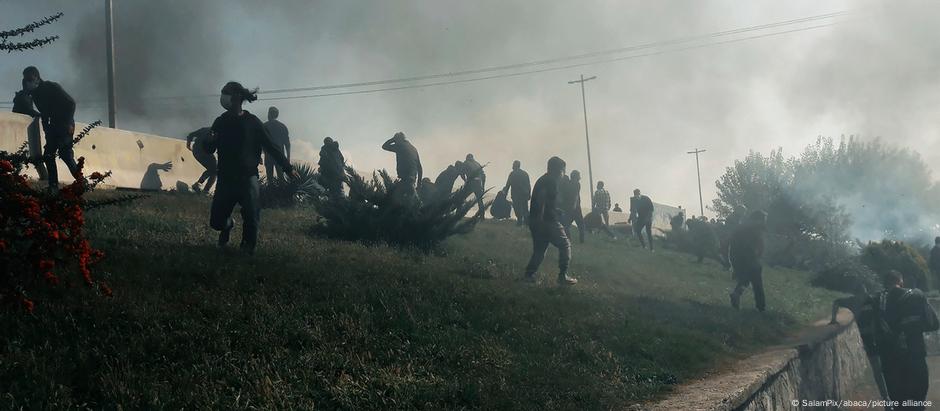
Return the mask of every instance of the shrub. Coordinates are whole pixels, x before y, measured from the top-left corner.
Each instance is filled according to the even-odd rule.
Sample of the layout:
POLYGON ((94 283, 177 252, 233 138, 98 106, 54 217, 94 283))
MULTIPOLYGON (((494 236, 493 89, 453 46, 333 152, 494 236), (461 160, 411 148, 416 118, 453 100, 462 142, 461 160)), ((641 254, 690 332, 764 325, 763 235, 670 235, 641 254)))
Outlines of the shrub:
POLYGON ((911 246, 899 241, 884 240, 880 242, 871 242, 862 250, 861 261, 878 275, 883 275, 892 269, 902 273, 906 287, 919 288, 925 291, 929 289, 928 276, 928 269, 924 258, 911 246))
MULTIPOLYGON (((90 267, 102 258, 104 253, 91 247, 84 233, 84 220, 83 207, 88 204, 82 197, 111 174, 94 172, 86 179, 82 174, 85 158, 79 158, 75 181, 61 189, 56 196, 32 188, 22 172, 27 165, 28 156, 24 147, 15 153, 0 152, 0 274, 0 300, 5 306, 18 305, 31 312, 34 304, 30 297, 31 293, 43 287, 54 287, 63 282, 70 283, 67 273, 77 273, 83 284, 94 287, 103 295, 110 295, 111 291, 106 284, 93 280, 90 267)), ((94 126, 90 126, 75 138, 78 142, 94 126)))
POLYGON ((467 199, 473 194, 471 186, 465 184, 455 193, 425 202, 419 201, 416 195, 409 195, 409 190, 399 182, 393 180, 385 170, 374 173, 371 180, 366 180, 351 167, 347 167, 349 190, 348 196, 319 196, 314 198, 314 205, 322 221, 315 227, 315 232, 332 238, 370 243, 382 243, 405 248, 416 248, 426 252, 433 250, 449 236, 470 232, 478 221, 482 219, 488 204, 470 218, 465 217, 476 203, 467 199))
POLYGON ((323 194, 324 190, 317 182, 318 175, 311 166, 305 163, 294 163, 294 168, 300 177, 296 179, 271 178, 263 177, 259 180, 260 188, 260 199, 262 208, 278 208, 291 207, 310 202, 313 198, 323 194))
POLYGON ((826 263, 811 281, 812 285, 849 293, 857 293, 862 287, 869 292, 877 290, 881 288, 881 283, 878 275, 867 266, 857 257, 847 257, 826 263))

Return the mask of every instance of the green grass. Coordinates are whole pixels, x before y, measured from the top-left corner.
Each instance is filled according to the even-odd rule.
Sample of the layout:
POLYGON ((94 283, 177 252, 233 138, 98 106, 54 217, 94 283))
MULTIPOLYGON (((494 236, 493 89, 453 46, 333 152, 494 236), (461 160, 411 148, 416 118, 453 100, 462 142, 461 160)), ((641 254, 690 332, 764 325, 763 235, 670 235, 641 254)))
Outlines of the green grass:
POLYGON ((419 253, 315 238, 307 234, 316 219, 309 210, 265 210, 259 252, 253 258, 214 248, 215 233, 207 227, 208 199, 188 196, 158 195, 132 204, 91 211, 87 218, 94 245, 108 252, 96 275, 112 284, 114 298, 98 298, 90 291, 40 294, 35 314, 7 312, 0 319, 0 408, 56 409, 75 408, 215 408, 386 409, 390 408, 573 409, 616 409, 667 394, 671 387, 780 340, 808 322, 823 317, 836 294, 808 286, 808 273, 771 269, 765 271, 769 313, 756 313, 749 292, 740 312, 727 306, 731 277, 714 263, 694 264, 692 256, 665 251, 654 254, 602 236, 589 237, 587 245, 575 244, 572 271, 582 282, 568 289, 554 285, 556 254, 551 250, 543 267, 543 281, 535 286, 518 281, 531 250, 527 232, 508 223, 482 223, 473 234, 450 240, 445 255, 425 256, 419 253))

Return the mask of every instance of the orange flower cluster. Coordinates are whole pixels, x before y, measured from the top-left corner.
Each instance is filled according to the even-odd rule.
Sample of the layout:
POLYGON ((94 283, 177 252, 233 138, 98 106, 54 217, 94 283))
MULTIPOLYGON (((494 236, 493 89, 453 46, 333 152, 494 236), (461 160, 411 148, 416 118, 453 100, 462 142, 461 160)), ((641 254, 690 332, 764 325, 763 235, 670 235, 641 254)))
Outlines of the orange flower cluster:
POLYGON ((0 151, 0 178, 0 303, 16 303, 28 312, 36 306, 27 294, 44 283, 48 286, 57 286, 67 279, 61 275, 76 271, 84 284, 94 287, 103 295, 110 296, 113 291, 105 284, 92 278, 91 267, 105 256, 102 251, 93 249, 84 233, 83 195, 108 177, 110 173, 93 173, 86 179, 82 174, 84 159, 80 157, 74 182, 61 189, 58 197, 33 189, 19 172, 22 167, 23 156, 11 156, 0 151))

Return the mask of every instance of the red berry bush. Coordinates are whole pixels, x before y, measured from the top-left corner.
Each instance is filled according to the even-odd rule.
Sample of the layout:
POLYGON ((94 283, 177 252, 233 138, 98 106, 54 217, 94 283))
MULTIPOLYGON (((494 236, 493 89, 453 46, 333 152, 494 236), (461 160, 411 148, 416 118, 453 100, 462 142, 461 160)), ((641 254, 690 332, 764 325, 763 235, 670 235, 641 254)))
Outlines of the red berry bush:
MULTIPOLYGON (((106 296, 110 296, 111 290, 105 283, 95 280, 92 275, 91 267, 103 258, 103 253, 92 248, 84 232, 84 208, 90 204, 83 197, 111 174, 94 172, 86 178, 83 174, 84 158, 79 158, 74 182, 62 188, 57 195, 33 188, 22 172, 30 164, 24 147, 15 153, 0 152, 0 303, 8 307, 20 307, 31 312, 34 304, 30 294, 42 287, 71 287, 76 280, 106 296)), ((80 141, 95 125, 84 129, 75 140, 80 141)))

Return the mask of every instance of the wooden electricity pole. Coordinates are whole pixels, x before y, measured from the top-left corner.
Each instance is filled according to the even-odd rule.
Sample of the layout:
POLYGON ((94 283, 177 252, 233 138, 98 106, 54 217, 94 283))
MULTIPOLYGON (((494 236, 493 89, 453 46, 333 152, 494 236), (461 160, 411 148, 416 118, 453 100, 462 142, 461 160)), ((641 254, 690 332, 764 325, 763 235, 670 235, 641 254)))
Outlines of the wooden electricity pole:
POLYGON ((592 208, 594 207, 594 199, 593 197, 594 187, 591 158, 590 143, 588 129, 588 123, 586 109, 586 103, 584 83, 588 81, 596 79, 596 75, 586 79, 582 73, 579 80, 569 81, 568 84, 580 84, 581 88, 582 100, 585 128, 585 136, 587 148, 587 153, 589 177, 589 190, 592 208))

